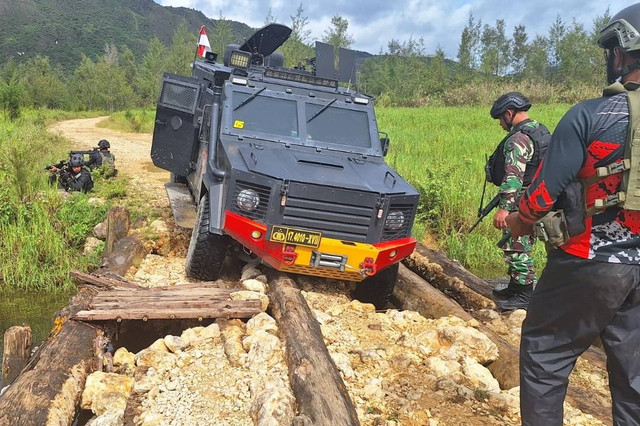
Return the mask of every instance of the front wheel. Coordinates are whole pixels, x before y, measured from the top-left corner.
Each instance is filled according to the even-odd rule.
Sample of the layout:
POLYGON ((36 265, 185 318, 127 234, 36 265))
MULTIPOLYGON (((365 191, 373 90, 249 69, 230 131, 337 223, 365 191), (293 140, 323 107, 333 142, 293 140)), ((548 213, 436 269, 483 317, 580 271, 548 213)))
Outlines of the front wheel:
POLYGON ((196 223, 193 229, 191 238, 187 254, 185 271, 187 276, 206 281, 212 281, 217 279, 221 271, 223 262, 227 253, 229 244, 227 236, 215 234, 209 231, 210 213, 209 197, 206 193, 198 206, 196 218, 196 223))
POLYGON ((384 309, 390 301, 397 280, 399 264, 397 263, 366 279, 361 282, 357 283, 354 295, 356 299, 364 303, 372 303, 378 309, 384 309))

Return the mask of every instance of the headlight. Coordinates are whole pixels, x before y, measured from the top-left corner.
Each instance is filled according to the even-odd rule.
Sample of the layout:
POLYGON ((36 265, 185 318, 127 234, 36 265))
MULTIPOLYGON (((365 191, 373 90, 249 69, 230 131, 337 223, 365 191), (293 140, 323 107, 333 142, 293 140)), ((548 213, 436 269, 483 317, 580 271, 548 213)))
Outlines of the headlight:
POLYGON ((393 231, 396 231, 402 228, 403 224, 404 226, 405 219, 404 215, 402 211, 391 211, 387 216, 385 222, 385 229, 393 231))
POLYGON ((260 199, 258 195, 254 190, 248 189, 244 189, 238 194, 236 202, 239 209, 247 212, 251 212, 255 210, 258 206, 260 202, 260 199))

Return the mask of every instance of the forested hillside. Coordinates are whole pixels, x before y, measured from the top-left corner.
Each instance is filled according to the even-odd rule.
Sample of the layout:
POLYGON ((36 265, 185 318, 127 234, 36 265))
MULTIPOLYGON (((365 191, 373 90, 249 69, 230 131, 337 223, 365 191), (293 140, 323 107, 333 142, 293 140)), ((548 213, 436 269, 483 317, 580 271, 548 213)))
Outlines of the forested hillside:
MULTIPOLYGON (((216 20, 211 20, 199 11, 185 8, 163 7, 150 0, 84 0, 80 1, 60 0, 2 0, 0 4, 0 63, 5 63, 10 57, 18 61, 38 55, 48 56, 52 64, 61 66, 63 69, 72 71, 80 63, 83 54, 94 61, 104 53, 105 45, 128 46, 138 58, 147 51, 151 39, 155 36, 165 44, 169 44, 177 28, 182 25, 195 33, 201 25, 206 24, 210 32, 216 26, 216 20)), ((233 21, 225 21, 229 24, 234 41, 240 41, 252 34, 253 30, 245 24, 233 21)))

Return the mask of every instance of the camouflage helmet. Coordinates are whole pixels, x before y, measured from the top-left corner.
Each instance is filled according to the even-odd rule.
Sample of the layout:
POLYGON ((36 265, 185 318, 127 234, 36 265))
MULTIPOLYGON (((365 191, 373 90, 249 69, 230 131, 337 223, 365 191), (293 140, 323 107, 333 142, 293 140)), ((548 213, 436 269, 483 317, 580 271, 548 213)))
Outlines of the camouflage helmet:
POLYGON ((640 49, 640 3, 637 3, 622 10, 612 17, 607 25, 600 31, 600 35, 598 39, 598 45, 602 48, 610 48, 615 46, 619 46, 626 52, 640 49))
POLYGON ((510 92, 500 96, 493 104, 490 111, 491 118, 497 119, 509 109, 516 111, 526 111, 530 109, 531 103, 528 98, 519 92, 510 92))
POLYGON ((84 164, 84 160, 82 155, 80 154, 73 154, 70 159, 69 164, 72 167, 79 166, 83 166, 84 164))
POLYGON ((102 149, 106 149, 110 148, 110 143, 105 139, 98 141, 98 147, 102 149))

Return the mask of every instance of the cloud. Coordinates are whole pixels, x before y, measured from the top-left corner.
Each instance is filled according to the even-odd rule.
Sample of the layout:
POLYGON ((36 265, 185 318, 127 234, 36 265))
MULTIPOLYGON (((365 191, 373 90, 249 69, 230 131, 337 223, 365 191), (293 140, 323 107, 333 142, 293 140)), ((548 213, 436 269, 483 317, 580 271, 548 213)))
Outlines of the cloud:
MULTIPOLYGON (((432 54, 439 45, 449 58, 455 58, 462 31, 466 24, 470 13, 484 24, 495 25, 496 19, 505 19, 507 36, 511 36, 515 25, 525 25, 530 41, 537 35, 546 35, 556 17, 560 16, 568 26, 574 18, 588 31, 592 29, 594 17, 603 14, 608 5, 612 15, 628 5, 627 0, 611 0, 608 4, 598 0, 539 0, 531 7, 519 7, 512 3, 496 0, 401 0, 394 2, 386 0, 325 0, 321 2, 302 2, 312 40, 320 40, 330 26, 331 18, 338 14, 349 21, 348 32, 355 38, 353 48, 375 54, 381 50, 386 51, 388 42, 393 39, 403 42, 409 39, 424 39, 426 54, 432 54)), ((297 0, 157 0, 160 5, 189 7, 201 11, 208 17, 216 19, 222 14, 225 18, 242 22, 254 28, 262 27, 270 9, 277 21, 289 26, 301 2, 297 0)))

